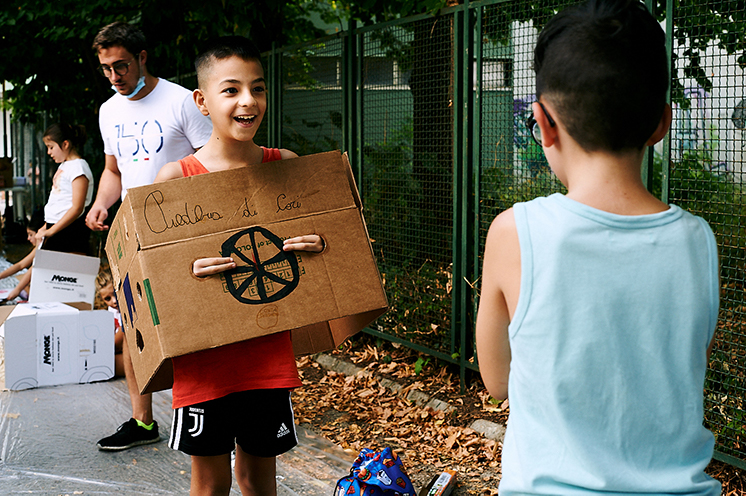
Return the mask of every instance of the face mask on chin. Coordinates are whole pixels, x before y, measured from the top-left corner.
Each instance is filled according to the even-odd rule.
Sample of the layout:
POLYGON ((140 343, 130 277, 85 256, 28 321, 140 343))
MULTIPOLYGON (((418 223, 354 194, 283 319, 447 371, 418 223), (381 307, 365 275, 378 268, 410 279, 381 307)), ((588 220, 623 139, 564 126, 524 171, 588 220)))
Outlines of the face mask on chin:
MULTIPOLYGON (((138 94, 140 90, 145 87, 145 76, 143 75, 142 66, 139 66, 141 76, 139 77, 138 82, 134 90, 130 94, 124 95, 127 99, 131 99, 138 94)), ((116 92, 118 92, 115 86, 113 85, 110 87, 116 92)))

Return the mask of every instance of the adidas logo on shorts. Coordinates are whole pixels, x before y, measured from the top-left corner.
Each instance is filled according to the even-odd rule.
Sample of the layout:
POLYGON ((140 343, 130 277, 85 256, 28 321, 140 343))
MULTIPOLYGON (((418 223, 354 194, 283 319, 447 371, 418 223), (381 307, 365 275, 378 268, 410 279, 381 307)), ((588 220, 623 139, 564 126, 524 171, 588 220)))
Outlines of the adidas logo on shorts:
POLYGON ((290 432, 288 428, 286 427, 284 423, 282 423, 279 430, 277 434, 277 438, 283 437, 284 436, 290 434, 290 432))

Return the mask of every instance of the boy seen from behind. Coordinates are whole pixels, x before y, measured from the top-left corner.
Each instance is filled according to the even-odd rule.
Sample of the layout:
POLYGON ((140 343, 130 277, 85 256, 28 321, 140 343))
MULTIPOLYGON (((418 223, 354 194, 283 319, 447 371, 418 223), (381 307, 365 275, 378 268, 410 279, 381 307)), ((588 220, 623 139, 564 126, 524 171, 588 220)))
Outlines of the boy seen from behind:
POLYGON ((500 495, 659 494, 719 495, 721 485, 703 472, 713 455, 714 437, 703 425, 703 386, 709 351, 717 322, 719 299, 717 248, 713 233, 704 220, 652 196, 641 181, 641 164, 645 149, 662 139, 670 126, 671 110, 666 101, 668 74, 663 30, 641 3, 635 0, 591 0, 558 13, 540 33, 534 54, 537 99, 528 125, 556 175, 567 188, 567 195, 556 194, 517 205, 496 217, 487 236, 476 334, 480 372, 491 395, 510 400, 510 416, 503 448, 500 495))
MULTIPOLYGON (((173 408, 174 412, 170 446, 192 456, 191 494, 229 494, 231 485, 231 451, 235 450, 235 473, 242 495, 271 496, 276 495, 275 474, 275 457, 297 445, 289 389, 301 386, 288 331, 174 358, 173 408)), ((259 147, 253 140, 267 108, 266 85, 259 52, 246 38, 226 36, 215 41, 196 61, 199 88, 194 91, 194 100, 200 111, 212 118, 213 130, 208 143, 193 155, 165 165, 157 175, 156 182, 177 178, 263 163, 298 156, 291 151, 259 147)), ((198 259, 193 264, 193 273, 199 277, 211 277, 237 266, 232 258, 212 257, 198 259)), ((324 243, 320 236, 313 234, 286 239, 283 250, 323 251, 324 243)))

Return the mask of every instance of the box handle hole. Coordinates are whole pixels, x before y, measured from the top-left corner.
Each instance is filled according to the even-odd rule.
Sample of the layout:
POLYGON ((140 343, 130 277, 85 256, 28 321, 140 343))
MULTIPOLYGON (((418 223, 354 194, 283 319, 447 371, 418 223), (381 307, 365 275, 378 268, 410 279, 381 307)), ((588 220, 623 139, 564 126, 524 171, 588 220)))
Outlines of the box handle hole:
POLYGON ((141 332, 138 330, 136 330, 136 343, 138 350, 142 353, 144 346, 144 341, 141 332))

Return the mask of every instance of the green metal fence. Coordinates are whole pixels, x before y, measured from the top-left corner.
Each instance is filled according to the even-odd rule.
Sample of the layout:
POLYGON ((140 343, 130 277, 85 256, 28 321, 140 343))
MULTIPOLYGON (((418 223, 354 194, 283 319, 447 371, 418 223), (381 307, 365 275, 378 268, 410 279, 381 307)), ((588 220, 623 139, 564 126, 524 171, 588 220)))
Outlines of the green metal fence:
MULTIPOLYGON (((348 151, 364 203, 366 221, 392 309, 366 331, 373 335, 403 344, 459 366, 463 387, 471 371, 478 371, 472 337, 484 239, 493 216, 517 202, 563 190, 523 125, 535 93, 531 59, 538 31, 553 13, 572 2, 483 1, 447 9, 436 16, 424 15, 361 28, 352 25, 349 31, 301 45, 273 49, 265 61, 271 86, 266 138, 268 145, 286 147, 302 155, 337 148, 348 151)), ((744 100, 744 69, 746 65, 745 13, 742 1, 682 1, 658 5, 651 0, 646 3, 664 25, 671 58, 674 119, 670 135, 650 153, 644 165, 644 180, 657 196, 705 217, 713 227, 721 250, 722 304, 720 324, 706 385, 706 422, 716 435, 719 459, 746 468, 745 374, 744 301, 746 222, 742 177, 746 104, 744 100)))

